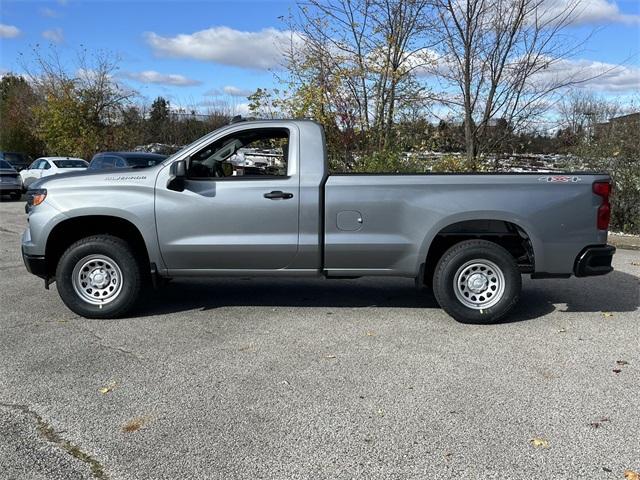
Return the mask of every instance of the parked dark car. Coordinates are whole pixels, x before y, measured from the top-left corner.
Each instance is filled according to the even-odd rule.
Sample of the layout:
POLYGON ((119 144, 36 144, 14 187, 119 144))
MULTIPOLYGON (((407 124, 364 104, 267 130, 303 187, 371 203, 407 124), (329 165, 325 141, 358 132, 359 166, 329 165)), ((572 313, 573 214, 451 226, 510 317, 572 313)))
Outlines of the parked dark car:
POLYGON ((89 170, 123 168, 140 168, 154 166, 168 157, 160 154, 141 152, 103 152, 94 155, 89 165, 89 170))
POLYGON ((0 195, 9 195, 12 199, 16 200, 20 198, 22 194, 22 184, 20 176, 16 169, 8 162, 4 160, 0 160, 0 195))
POLYGON ((27 155, 22 153, 14 152, 0 152, 0 160, 4 160, 8 162, 18 172, 28 167, 32 163, 32 159, 27 155))

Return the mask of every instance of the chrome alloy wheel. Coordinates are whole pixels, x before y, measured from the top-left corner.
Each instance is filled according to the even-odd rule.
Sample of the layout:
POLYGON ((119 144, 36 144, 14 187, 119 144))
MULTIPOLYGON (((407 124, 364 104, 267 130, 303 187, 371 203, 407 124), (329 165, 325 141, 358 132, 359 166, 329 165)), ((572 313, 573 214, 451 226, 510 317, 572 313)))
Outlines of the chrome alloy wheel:
POLYGON ((121 292, 123 283, 123 278, 121 270, 115 261, 104 255, 98 254, 94 254, 85 257, 78 261, 73 269, 72 278, 73 287, 77 295, 83 300, 94 305, 103 305, 115 300, 121 292))
POLYGON ((458 269, 454 277, 453 283, 454 291, 457 298, 462 304, 469 308, 477 310, 487 309, 498 303, 504 294, 505 286, 505 282, 504 275, 501 269, 494 263, 485 259, 477 259, 465 263, 458 269))

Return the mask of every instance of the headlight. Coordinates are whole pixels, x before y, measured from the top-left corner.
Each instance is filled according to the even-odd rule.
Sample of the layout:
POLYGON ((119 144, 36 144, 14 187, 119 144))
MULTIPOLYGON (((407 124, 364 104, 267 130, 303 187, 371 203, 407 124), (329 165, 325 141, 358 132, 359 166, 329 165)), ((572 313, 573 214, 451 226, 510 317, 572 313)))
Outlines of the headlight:
POLYGON ((27 205, 28 207, 40 205, 45 199, 47 195, 47 189, 29 189, 26 194, 27 198, 27 205))

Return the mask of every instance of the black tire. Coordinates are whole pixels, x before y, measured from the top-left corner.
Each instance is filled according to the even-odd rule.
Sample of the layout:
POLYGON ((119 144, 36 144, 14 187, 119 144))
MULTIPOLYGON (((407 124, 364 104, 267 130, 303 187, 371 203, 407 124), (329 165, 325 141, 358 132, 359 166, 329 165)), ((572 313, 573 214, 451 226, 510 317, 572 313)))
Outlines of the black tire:
POLYGON ((20 200, 22 196, 22 194, 18 192, 12 192, 10 195, 11 200, 17 201, 15 200, 20 200))
POLYGON ((61 298, 70 310, 86 318, 116 318, 124 316, 134 305, 139 297, 142 286, 142 277, 141 268, 131 248, 125 240, 109 235, 96 235, 81 239, 70 246, 62 255, 57 265, 56 274, 57 289, 61 298), (88 276, 97 272, 97 276, 92 278, 100 280, 99 288, 93 289, 88 276), (74 278, 78 278, 85 271, 85 283, 79 280, 74 284, 74 278), (95 304, 82 296, 94 295, 100 299, 92 300, 95 304), (86 270, 80 267, 87 265, 86 270), (105 295, 104 301, 100 296, 105 295))
POLYGON ((494 243, 483 240, 468 240, 456 244, 446 251, 437 264, 433 279, 433 291, 438 304, 452 317, 461 323, 484 324, 495 323, 504 317, 518 303, 522 283, 521 274, 514 258, 506 249, 494 243))

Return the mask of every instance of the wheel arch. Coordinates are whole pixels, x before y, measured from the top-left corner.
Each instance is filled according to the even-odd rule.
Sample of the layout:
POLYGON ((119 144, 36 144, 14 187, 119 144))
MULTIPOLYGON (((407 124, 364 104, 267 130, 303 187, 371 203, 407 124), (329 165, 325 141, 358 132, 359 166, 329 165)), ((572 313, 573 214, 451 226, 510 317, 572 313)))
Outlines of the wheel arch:
POLYGON ((532 231, 531 226, 509 216, 500 214, 491 215, 451 217, 441 222, 430 231, 423 244, 420 257, 424 262, 424 266, 420 270, 424 273, 423 281, 430 286, 436 264, 443 253, 454 245, 463 241, 473 239, 482 239, 490 241, 504 247, 515 258, 522 273, 534 273, 536 263, 541 259, 537 257, 539 251, 537 238, 532 231))
POLYGON ((55 272, 59 259, 67 248, 78 240, 92 235, 103 234, 111 235, 123 239, 132 247, 144 271, 149 271, 151 266, 149 251, 141 231, 129 220, 119 217, 108 215, 86 215, 68 218, 55 225, 48 235, 45 250, 47 274, 51 279, 55 276, 55 272))

